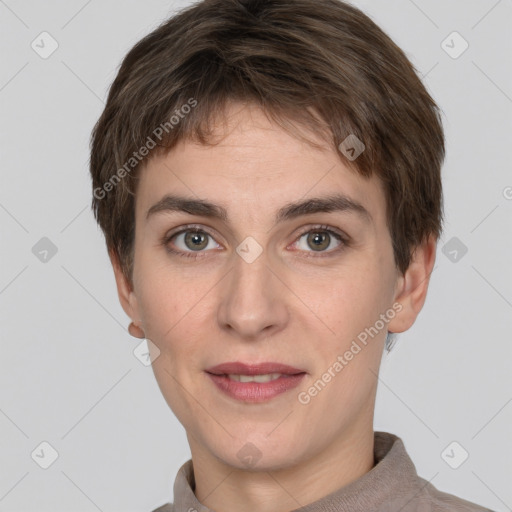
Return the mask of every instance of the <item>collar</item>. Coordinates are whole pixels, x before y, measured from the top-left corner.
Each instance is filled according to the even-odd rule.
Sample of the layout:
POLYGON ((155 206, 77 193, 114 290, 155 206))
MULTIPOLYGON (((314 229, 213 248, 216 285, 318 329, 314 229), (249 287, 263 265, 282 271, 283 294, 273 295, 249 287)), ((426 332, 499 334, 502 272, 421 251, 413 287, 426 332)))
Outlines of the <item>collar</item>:
MULTIPOLYGON (((374 449, 375 465, 370 471, 351 483, 305 506, 298 508, 293 512, 366 512, 370 510, 387 511, 391 512, 403 506, 420 493, 424 483, 418 476, 414 465, 407 453, 402 440, 394 434, 383 432, 374 432, 374 449)), ((194 493, 195 483, 192 460, 190 458, 178 471, 174 485, 174 503, 173 512, 188 512, 192 509, 198 512, 214 512, 200 503, 194 493)))

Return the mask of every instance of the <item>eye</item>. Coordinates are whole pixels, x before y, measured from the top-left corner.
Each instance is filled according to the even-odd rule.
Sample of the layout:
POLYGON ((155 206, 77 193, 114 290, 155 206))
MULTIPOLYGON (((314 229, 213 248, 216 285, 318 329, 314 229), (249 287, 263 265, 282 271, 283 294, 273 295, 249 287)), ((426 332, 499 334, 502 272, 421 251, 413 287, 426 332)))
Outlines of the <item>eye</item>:
MULTIPOLYGON (((213 235, 198 226, 184 226, 180 231, 164 236, 162 243, 168 252, 183 257, 199 259, 206 250, 217 249, 223 247, 214 242, 213 235)), ((305 257, 319 257, 330 254, 337 253, 349 244, 348 238, 332 228, 328 226, 323 225, 310 228, 301 234, 291 247, 298 244, 298 250, 309 254, 305 257), (313 253, 321 253, 317 256, 313 253)))
POLYGON ((309 230, 300 235, 298 241, 294 243, 297 245, 299 250, 311 253, 329 253, 337 252, 349 243, 344 236, 340 233, 329 228, 329 226, 317 226, 317 227, 307 229, 309 230), (326 250, 330 248, 332 250, 326 250))
POLYGON ((163 243, 168 251, 181 256, 194 258, 198 257, 195 253, 204 252, 205 249, 213 249, 220 246, 217 244, 212 244, 209 242, 213 241, 213 236, 201 228, 194 226, 181 230, 168 236, 164 237, 163 243), (178 250, 173 249, 170 243, 178 248, 178 250))

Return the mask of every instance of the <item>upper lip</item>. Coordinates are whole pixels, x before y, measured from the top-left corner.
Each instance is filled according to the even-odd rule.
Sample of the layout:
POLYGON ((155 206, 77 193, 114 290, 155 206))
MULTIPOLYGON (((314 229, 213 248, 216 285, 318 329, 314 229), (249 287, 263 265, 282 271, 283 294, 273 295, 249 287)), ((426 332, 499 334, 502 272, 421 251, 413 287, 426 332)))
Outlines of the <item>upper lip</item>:
POLYGON ((240 362, 227 362, 208 368, 206 372, 217 375, 226 375, 230 374, 241 375, 259 375, 275 373, 294 375, 295 374, 305 373, 305 371, 288 365, 274 362, 264 362, 256 364, 247 364, 240 362))

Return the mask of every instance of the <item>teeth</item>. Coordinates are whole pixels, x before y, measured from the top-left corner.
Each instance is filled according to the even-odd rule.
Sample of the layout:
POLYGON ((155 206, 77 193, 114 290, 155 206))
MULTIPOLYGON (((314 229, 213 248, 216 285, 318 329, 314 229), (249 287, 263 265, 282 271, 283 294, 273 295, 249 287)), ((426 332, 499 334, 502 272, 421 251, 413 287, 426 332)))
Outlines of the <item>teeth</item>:
POLYGON ((235 381, 244 382, 250 382, 265 383, 274 380, 278 379, 281 375, 280 373, 270 373, 272 374, 252 375, 253 376, 246 375, 228 374, 228 378, 235 381))

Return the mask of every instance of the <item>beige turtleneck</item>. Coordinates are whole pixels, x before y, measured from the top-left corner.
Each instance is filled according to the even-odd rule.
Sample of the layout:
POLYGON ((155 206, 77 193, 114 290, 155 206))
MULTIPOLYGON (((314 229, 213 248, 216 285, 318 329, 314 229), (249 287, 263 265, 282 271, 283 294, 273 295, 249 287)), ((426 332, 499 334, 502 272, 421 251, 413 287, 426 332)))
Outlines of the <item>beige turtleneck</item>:
MULTIPOLYGON (((424 479, 418 476, 414 464, 408 455, 401 438, 386 432, 374 432, 374 452, 376 464, 370 471, 355 481, 320 499, 303 507, 294 510, 293 512, 445 512, 492 512, 491 510, 460 498, 440 491, 424 479)), ((192 460, 190 458, 178 471, 174 485, 174 504, 167 503, 152 512, 215 512, 199 502, 194 493, 195 484, 192 460)))

